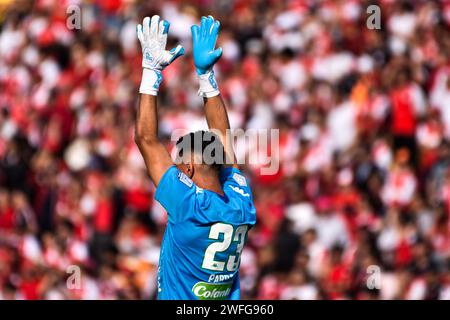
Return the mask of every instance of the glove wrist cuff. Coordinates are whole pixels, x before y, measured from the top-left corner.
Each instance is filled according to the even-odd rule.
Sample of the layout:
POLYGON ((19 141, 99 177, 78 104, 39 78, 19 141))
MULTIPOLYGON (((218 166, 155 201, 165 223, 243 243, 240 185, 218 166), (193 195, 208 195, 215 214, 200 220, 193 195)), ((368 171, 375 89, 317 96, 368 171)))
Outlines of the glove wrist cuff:
POLYGON ((220 92, 215 78, 214 71, 211 69, 204 74, 198 75, 199 82, 199 86, 198 95, 207 98, 216 96, 220 94, 220 92))
POLYGON ((161 73, 160 71, 155 69, 143 68, 141 82, 139 90, 139 93, 144 94, 148 94, 156 96, 158 93, 159 88, 160 84, 161 83, 163 78, 161 73))

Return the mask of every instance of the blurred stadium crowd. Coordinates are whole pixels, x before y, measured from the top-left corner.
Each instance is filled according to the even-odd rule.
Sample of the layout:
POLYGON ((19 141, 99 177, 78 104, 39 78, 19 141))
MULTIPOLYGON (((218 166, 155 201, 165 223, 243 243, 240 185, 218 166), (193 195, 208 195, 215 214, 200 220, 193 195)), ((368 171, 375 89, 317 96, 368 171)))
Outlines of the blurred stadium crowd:
MULTIPOLYGON (((135 34, 136 24, 145 16, 157 13, 171 22, 170 46, 181 42, 188 54, 166 69, 160 96, 160 133, 171 147, 170 135, 175 129, 186 128, 191 131, 206 127, 190 50, 190 26, 209 13, 222 22, 219 43, 224 53, 216 68, 222 94, 227 99, 232 127, 245 129, 274 128, 280 129, 280 172, 270 176, 260 175, 260 165, 242 166, 251 181, 258 214, 258 225, 251 231, 241 264, 241 297, 254 299, 450 299, 450 1, 376 1, 381 9, 381 30, 368 30, 366 7, 374 1, 229 0, 153 1, 113 0, 95 1, 5 0, 0 1, 0 299, 154 299, 159 248, 166 221, 166 213, 153 199, 154 190, 133 139, 134 121, 141 71, 141 54, 135 34), (82 7, 81 30, 68 30, 66 8, 71 3, 82 7), (81 287, 66 286, 73 280, 67 270, 71 264, 81 267, 81 287), (367 281, 378 267, 381 273, 380 283, 372 282, 379 290, 368 290, 367 281)), ((241 148, 237 154, 241 158, 257 150, 241 148)))

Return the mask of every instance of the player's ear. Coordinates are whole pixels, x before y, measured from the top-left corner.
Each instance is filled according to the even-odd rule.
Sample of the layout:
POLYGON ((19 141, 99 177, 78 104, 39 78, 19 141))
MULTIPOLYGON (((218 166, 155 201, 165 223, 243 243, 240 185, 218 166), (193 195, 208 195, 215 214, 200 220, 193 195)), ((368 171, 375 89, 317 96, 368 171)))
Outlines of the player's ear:
POLYGON ((186 174, 191 180, 194 174, 194 167, 192 163, 187 163, 186 166, 186 174))

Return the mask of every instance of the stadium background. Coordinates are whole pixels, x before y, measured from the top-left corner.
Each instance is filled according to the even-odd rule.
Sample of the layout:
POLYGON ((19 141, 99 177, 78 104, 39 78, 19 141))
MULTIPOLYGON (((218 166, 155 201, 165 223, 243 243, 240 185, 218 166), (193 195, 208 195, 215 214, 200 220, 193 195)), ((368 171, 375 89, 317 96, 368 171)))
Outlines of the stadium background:
POLYGON ((377 1, 381 9, 381 30, 371 30, 366 27, 366 8, 373 1, 167 1, 51 1, 1 0, 0 13, 0 299, 147 299, 155 297, 157 262, 165 218, 164 210, 153 200, 153 190, 133 138, 134 115, 141 72, 141 54, 135 34, 135 25, 146 15, 158 14, 171 22, 170 44, 182 43, 189 53, 167 69, 160 96, 160 132, 169 144, 170 133, 177 128, 200 129, 204 124, 201 99, 196 95, 197 83, 190 52, 190 27, 204 14, 212 14, 222 25, 219 43, 225 53, 216 67, 222 95, 228 100, 232 128, 279 128, 281 170, 274 176, 261 176, 257 165, 242 168, 251 179, 259 219, 241 259, 241 297, 263 299, 450 299, 450 35, 450 1, 377 1), (66 7, 70 4, 82 5, 81 30, 66 29, 66 7), (66 284, 70 264, 82 268, 81 289, 69 289, 66 284), (371 264, 381 269, 381 290, 369 290, 366 284, 371 264))

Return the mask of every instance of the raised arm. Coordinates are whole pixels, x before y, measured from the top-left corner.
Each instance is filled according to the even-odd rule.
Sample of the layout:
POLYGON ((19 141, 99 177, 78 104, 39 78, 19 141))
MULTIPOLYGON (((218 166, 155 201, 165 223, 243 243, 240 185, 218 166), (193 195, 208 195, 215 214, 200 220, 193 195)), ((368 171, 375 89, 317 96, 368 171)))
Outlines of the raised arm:
POLYGON ((140 100, 137 115, 135 131, 135 140, 144 159, 149 174, 153 182, 157 186, 162 176, 173 163, 167 150, 158 138, 157 96, 160 84, 162 80, 162 70, 178 57, 183 55, 184 51, 183 47, 179 46, 169 51, 165 50, 169 25, 168 21, 160 20, 160 16, 153 16, 151 21, 149 17, 144 18, 143 24, 137 26, 137 35, 141 44, 143 56, 142 62, 143 72, 140 88, 140 100))
POLYGON ((225 152, 227 159, 225 166, 232 166, 238 168, 236 159, 233 148, 233 144, 227 112, 225 104, 220 94, 212 97, 205 97, 204 102, 205 114, 209 129, 217 132, 219 135, 224 146, 225 152))
POLYGON ((201 18, 200 27, 196 25, 191 27, 193 46, 193 50, 194 62, 200 85, 199 93, 204 99, 205 114, 209 129, 213 131, 219 135, 224 146, 227 159, 226 165, 238 168, 233 148, 233 143, 228 116, 225 104, 220 94, 213 70, 214 65, 222 55, 222 48, 214 49, 215 47, 220 27, 220 22, 216 20, 211 16, 201 18))

